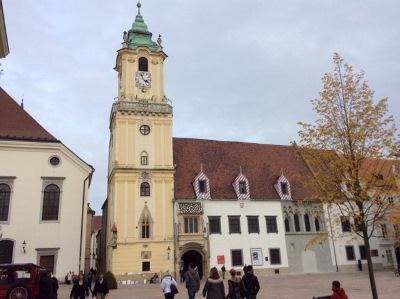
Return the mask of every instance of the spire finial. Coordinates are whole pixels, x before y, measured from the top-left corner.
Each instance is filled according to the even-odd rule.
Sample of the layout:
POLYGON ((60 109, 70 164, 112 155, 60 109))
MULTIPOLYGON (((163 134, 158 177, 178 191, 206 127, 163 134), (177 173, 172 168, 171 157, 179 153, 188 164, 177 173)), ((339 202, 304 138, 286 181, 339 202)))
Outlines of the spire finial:
POLYGON ((242 167, 240 165, 240 173, 242 173, 242 167))
POLYGON ((281 168, 281 174, 283 177, 283 168, 281 168))
POLYGON ((138 5, 137 3, 138 11, 138 15, 140 15, 140 11, 141 5, 140 0, 138 0, 138 5))
POLYGON ((203 172, 203 164, 201 164, 201 172, 203 172))
POLYGON ((24 98, 24 94, 22 95, 21 108, 24 108, 24 102, 23 104, 24 98))

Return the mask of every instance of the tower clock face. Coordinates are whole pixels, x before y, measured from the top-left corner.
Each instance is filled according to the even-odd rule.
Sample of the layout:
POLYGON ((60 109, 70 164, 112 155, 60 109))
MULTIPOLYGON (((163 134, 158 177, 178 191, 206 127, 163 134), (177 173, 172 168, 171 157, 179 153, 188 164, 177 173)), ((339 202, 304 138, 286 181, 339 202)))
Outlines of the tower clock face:
POLYGON ((136 87, 151 87, 151 74, 147 72, 141 71, 139 71, 135 73, 135 83, 136 87))

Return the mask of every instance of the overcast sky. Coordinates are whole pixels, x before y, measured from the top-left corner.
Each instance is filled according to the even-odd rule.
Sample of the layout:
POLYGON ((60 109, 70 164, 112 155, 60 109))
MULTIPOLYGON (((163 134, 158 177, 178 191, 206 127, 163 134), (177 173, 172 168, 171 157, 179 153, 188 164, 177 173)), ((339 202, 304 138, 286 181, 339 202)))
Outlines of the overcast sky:
MULTIPOLYGON (((310 102, 322 89, 321 79, 325 72, 333 72, 332 53, 337 52, 357 71, 364 69, 371 89, 375 91, 376 100, 389 97, 389 109, 399 125, 400 91, 400 0, 372 0, 275 0, 142 0, 141 13, 155 41, 161 33, 165 53, 169 56, 165 62, 165 91, 174 108, 173 136, 287 145, 297 139, 298 121, 314 122, 316 118, 310 102)), ((19 103, 23 97, 25 110, 52 134, 85 161, 96 169, 90 190, 89 201, 98 216, 101 212, 101 206, 106 198, 110 106, 117 95, 117 74, 114 69, 117 51, 121 46, 123 32, 130 29, 137 13, 136 0, 3 0, 10 54, 0 61, 3 74, 0 79, 0 85, 19 103)))

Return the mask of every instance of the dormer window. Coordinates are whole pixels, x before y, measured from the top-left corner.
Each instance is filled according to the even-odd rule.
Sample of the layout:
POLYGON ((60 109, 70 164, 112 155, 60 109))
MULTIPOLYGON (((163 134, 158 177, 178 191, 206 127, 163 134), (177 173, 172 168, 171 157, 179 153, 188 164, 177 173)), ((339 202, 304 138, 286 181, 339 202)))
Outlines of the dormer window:
POLYGON ((147 58, 143 57, 140 57, 139 60, 139 71, 143 71, 147 72, 148 70, 148 62, 147 58))
POLYGON ((240 194, 244 194, 248 193, 246 191, 246 183, 247 182, 241 181, 239 183, 239 192, 240 194))
POLYGON ((281 187, 282 193, 283 195, 287 195, 288 193, 288 186, 286 182, 281 182, 281 187))
POLYGON ((199 188, 199 192, 201 193, 205 193, 207 189, 206 186, 206 181, 204 180, 199 180, 198 182, 199 188))
POLYGON ((282 174, 279 178, 277 182, 277 183, 274 184, 275 189, 277 192, 281 200, 290 200, 292 199, 291 192, 290 184, 286 177, 282 174))
POLYGON ((196 177, 193 183, 192 183, 196 196, 197 199, 211 199, 210 190, 210 183, 208 177, 201 171, 196 177))
POLYGON ((233 185, 234 190, 238 199, 250 199, 249 186, 249 184, 247 179, 240 171, 240 173, 236 178, 232 185, 233 185))

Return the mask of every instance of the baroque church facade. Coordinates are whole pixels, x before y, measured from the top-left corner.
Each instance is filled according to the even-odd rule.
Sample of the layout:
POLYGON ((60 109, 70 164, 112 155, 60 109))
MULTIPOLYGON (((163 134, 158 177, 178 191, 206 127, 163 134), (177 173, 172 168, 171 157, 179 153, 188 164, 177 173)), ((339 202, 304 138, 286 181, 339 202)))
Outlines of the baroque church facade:
MULTIPOLYGON (((104 255, 101 260, 101 269, 112 271, 122 282, 147 280, 154 274, 168 270, 176 275, 192 261, 197 267, 201 276, 206 276, 211 266, 233 268, 240 272, 244 265, 252 264, 258 275, 297 273, 328 272, 337 270, 352 271, 357 267, 357 260, 365 257, 360 239, 352 238, 341 243, 329 234, 328 224, 329 210, 317 201, 306 201, 314 192, 303 183, 311 178, 310 169, 297 157, 295 145, 274 145, 181 138, 174 138, 172 134, 173 109, 164 92, 163 66, 166 57, 159 37, 155 43, 141 15, 139 2, 138 12, 130 30, 123 35, 122 47, 118 51, 115 68, 118 78, 118 98, 112 105, 110 119, 109 165, 107 198, 103 206, 104 255)), ((379 266, 391 266, 388 255, 374 257, 373 262, 379 266)), ((379 248, 380 240, 373 242, 372 248, 379 248)), ((389 254, 394 258, 394 249, 392 241, 389 254)))

